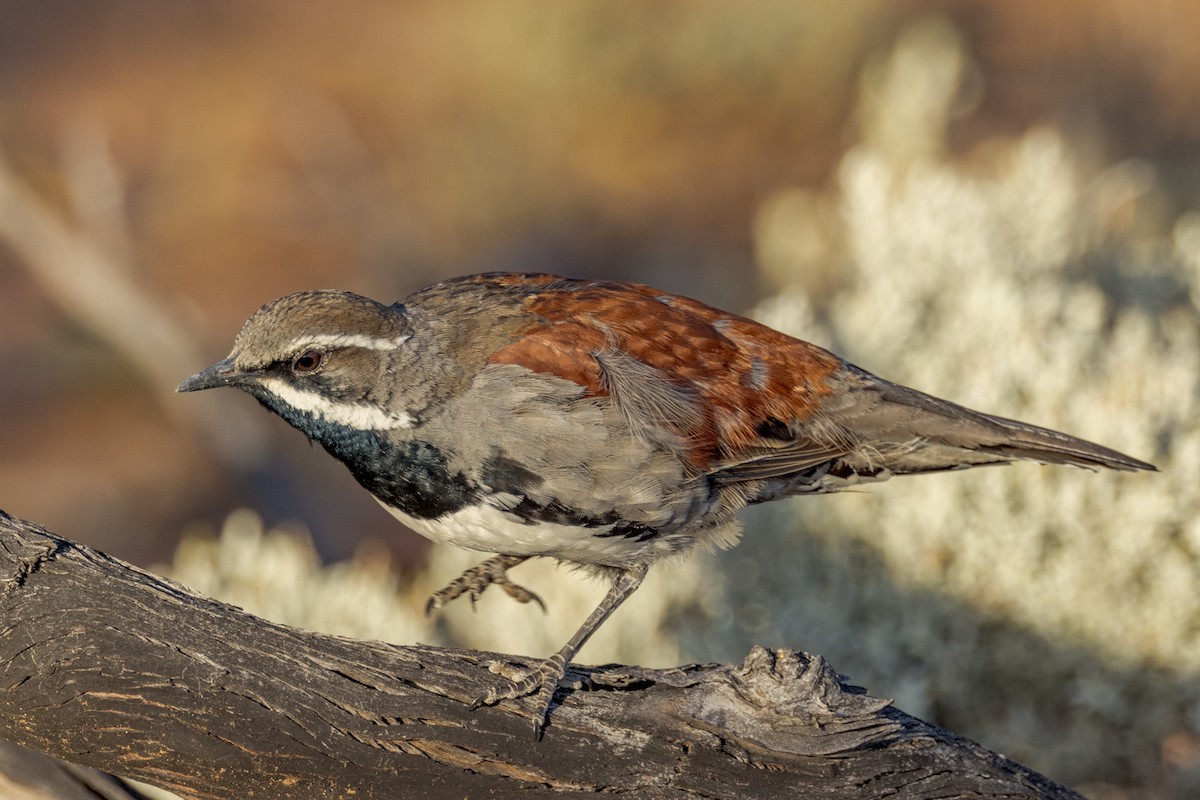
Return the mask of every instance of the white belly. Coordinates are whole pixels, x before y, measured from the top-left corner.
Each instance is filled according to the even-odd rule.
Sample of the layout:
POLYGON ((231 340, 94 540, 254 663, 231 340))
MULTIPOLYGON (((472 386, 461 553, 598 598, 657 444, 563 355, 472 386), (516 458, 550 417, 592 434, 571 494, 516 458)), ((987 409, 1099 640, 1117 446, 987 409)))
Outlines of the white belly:
POLYGON ((678 541, 670 542, 657 537, 641 543, 621 536, 605 537, 601 535, 612 529, 612 525, 588 528, 544 522, 527 524, 514 514, 487 504, 472 505, 432 520, 414 518, 381 502, 386 510, 408 527, 435 542, 446 543, 481 552, 528 556, 547 556, 577 563, 624 567, 651 562, 681 549, 678 541))

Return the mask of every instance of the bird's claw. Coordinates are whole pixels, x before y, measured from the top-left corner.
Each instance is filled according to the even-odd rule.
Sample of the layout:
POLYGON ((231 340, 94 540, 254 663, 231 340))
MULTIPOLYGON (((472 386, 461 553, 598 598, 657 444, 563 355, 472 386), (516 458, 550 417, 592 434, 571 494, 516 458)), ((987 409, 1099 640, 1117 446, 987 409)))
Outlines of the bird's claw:
POLYGON ((493 582, 500 586, 509 597, 523 604, 532 602, 539 606, 544 614, 546 611, 546 607, 543 601, 537 594, 518 584, 512 582, 505 578, 505 579, 493 582))
MULTIPOLYGON (((540 740, 546 726, 554 696, 565 673, 566 662, 560 653, 556 653, 531 670, 522 670, 522 677, 509 677, 510 683, 505 687, 492 687, 472 702, 470 709, 475 710, 484 705, 492 706, 503 700, 512 700, 536 693, 533 722, 533 726, 535 738, 540 740)), ((503 673, 503 669, 498 670, 493 666, 492 671, 503 673)))
POLYGON ((499 555, 489 559, 465 571, 447 586, 431 595, 425 606, 426 617, 435 609, 442 608, 451 601, 464 594, 468 594, 473 609, 485 589, 490 585, 495 584, 501 587, 508 596, 521 603, 535 602, 545 613, 547 607, 538 595, 524 587, 509 580, 507 576, 507 569, 526 560, 525 557, 499 555))

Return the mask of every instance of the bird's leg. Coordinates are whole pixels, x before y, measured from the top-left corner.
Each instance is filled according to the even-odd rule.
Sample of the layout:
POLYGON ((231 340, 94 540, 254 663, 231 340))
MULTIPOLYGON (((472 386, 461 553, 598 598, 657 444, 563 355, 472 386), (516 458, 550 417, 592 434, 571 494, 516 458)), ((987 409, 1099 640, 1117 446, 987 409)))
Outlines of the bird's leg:
POLYGON ((506 689, 491 689, 471 705, 473 709, 483 705, 491 705, 501 700, 518 698, 537 691, 534 721, 535 736, 539 738, 546 723, 553 698, 567 666, 578 651, 618 607, 639 587, 647 572, 649 565, 641 565, 620 571, 604 599, 561 650, 551 656, 519 680, 514 680, 506 689))
POLYGON ((469 594, 473 608, 483 591, 491 584, 499 585, 510 597, 522 603, 534 602, 545 611, 545 604, 535 593, 509 580, 507 576, 507 570, 527 560, 530 556, 497 555, 467 570, 463 574, 441 590, 434 592, 426 603, 425 614, 429 615, 432 610, 442 607, 454 599, 465 593, 469 594))

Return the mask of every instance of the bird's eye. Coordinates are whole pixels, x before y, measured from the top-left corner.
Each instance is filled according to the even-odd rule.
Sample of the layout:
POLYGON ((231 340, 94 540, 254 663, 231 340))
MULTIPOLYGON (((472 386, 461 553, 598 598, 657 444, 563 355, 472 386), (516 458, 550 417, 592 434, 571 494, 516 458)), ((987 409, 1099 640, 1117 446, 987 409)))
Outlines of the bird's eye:
POLYGON ((301 374, 314 372, 321 364, 323 360, 323 355, 316 350, 310 349, 299 356, 293 361, 292 368, 293 372, 301 374))

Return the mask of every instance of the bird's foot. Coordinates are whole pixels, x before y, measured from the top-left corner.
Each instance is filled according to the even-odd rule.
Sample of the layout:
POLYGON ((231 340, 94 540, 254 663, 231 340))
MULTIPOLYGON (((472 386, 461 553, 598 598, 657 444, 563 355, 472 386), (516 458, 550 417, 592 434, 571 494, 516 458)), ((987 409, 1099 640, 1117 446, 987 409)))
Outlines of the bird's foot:
POLYGON ((507 569, 528 560, 526 556, 497 555, 467 570, 459 577, 442 589, 432 594, 425 606, 426 615, 464 594, 468 594, 473 608, 484 590, 490 585, 495 584, 501 587, 507 595, 521 603, 535 602, 544 612, 546 608, 544 602, 533 592, 509 580, 507 576, 507 569))
POLYGON ((514 671, 504 665, 493 664, 490 670, 507 678, 509 682, 507 686, 490 688, 485 694, 477 698, 471 705, 472 711, 484 705, 493 705, 503 700, 520 698, 536 692, 533 725, 535 738, 541 738, 547 722, 552 701, 566 670, 566 661, 562 653, 556 653, 533 669, 514 671))

